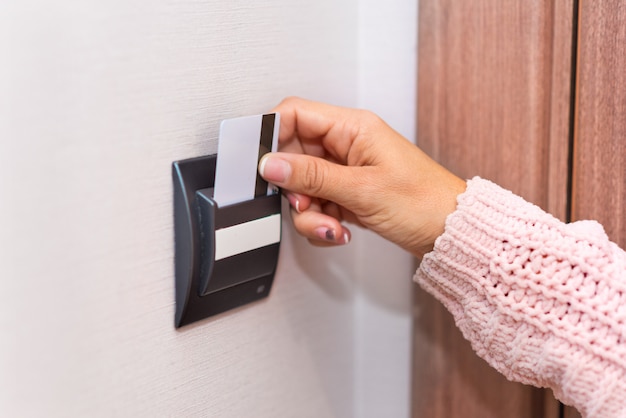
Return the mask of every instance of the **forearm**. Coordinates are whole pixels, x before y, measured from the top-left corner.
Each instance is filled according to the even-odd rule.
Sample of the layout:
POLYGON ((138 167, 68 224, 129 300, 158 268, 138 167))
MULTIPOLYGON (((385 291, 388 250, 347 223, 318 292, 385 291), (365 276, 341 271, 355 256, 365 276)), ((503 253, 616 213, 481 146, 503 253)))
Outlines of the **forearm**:
POLYGON ((538 386, 553 388, 557 397, 589 416, 619 416, 626 413, 626 254, 607 239, 600 225, 594 222, 564 224, 537 207, 485 180, 475 179, 468 182, 468 190, 459 196, 457 210, 447 218, 445 232, 436 242, 434 251, 425 256, 415 277, 421 286, 437 297, 453 314, 457 324, 478 354, 510 379, 538 386))

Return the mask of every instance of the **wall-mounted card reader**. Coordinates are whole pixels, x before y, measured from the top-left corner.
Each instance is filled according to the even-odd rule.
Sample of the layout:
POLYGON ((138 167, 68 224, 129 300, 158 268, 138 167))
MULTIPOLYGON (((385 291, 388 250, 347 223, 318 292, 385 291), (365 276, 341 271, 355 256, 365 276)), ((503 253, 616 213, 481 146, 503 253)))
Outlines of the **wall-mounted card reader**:
POLYGON ((281 234, 281 194, 256 197, 250 200, 222 207, 213 200, 213 191, 216 163, 216 155, 173 162, 175 237, 176 310, 175 325, 179 327, 248 303, 266 297, 269 293, 273 280, 278 258, 281 234))

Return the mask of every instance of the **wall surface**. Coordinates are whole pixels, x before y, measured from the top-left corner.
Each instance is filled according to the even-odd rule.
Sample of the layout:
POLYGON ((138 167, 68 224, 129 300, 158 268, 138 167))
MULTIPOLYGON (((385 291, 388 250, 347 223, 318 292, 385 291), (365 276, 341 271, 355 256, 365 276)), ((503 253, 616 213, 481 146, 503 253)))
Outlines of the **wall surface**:
MULTIPOLYGON (((361 48, 369 30, 384 34, 385 25, 396 27, 392 16, 369 28, 359 20, 374 13, 375 4, 353 0, 334 1, 270 0, 264 2, 204 0, 65 1, 50 1, 4 2, 0 7, 0 281, 0 416, 109 416, 332 417, 367 416, 371 404, 400 416, 408 415, 410 321, 408 294, 402 290, 410 279, 412 261, 398 250, 364 232, 347 248, 332 251, 312 248, 285 223, 281 257, 274 287, 268 299, 176 331, 173 326, 173 238, 170 163, 177 160, 216 152, 219 120, 267 111, 285 95, 298 95, 349 106, 383 103, 376 97, 393 98, 395 93, 371 91, 363 54, 384 53, 383 48, 361 48), (381 289, 370 286, 379 276, 401 277, 381 289), (380 261, 376 270, 367 270, 374 247, 380 261)), ((412 134, 414 97, 411 72, 396 97, 407 110, 406 114, 387 111, 408 137, 412 134)), ((394 1, 395 17, 415 22, 412 5, 394 1)), ((403 62, 408 58, 387 52, 387 59, 403 62)), ((411 23, 403 33, 413 36, 411 23)))
MULTIPOLYGON (((415 273, 414 259, 407 253, 399 251, 388 242, 377 240, 367 232, 354 237, 359 264, 355 271, 358 281, 358 290, 355 294, 356 334, 356 376, 355 409, 357 417, 408 417, 410 413, 412 309, 412 283, 409 279, 415 273)), ((373 110, 405 137, 415 142, 417 33, 417 1, 397 0, 382 2, 374 0, 359 0, 359 75, 358 102, 360 107, 373 110)))

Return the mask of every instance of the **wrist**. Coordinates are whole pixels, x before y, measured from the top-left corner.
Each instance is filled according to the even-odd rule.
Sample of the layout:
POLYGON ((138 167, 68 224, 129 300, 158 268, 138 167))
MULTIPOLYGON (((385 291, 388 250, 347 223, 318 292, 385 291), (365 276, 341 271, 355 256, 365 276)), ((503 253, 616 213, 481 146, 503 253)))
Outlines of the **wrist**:
POLYGON ((444 233, 447 218, 457 210, 457 202, 458 196, 465 192, 467 187, 466 181, 448 172, 448 178, 445 183, 445 187, 440 188, 437 198, 437 202, 434 206, 435 210, 432 212, 428 221, 429 227, 429 231, 425 236, 422 244, 416 247, 412 252, 416 257, 421 259, 424 255, 432 251, 436 240, 444 233))

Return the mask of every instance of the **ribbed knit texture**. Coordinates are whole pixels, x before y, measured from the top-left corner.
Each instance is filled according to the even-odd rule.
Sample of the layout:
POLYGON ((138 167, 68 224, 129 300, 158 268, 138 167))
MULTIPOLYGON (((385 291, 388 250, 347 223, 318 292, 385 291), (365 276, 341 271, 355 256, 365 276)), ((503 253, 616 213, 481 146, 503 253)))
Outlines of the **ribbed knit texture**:
POLYGON ((551 387, 556 397, 566 404, 574 406, 586 417, 626 417, 626 253, 608 239, 601 225, 591 220, 565 224, 534 205, 486 180, 475 178, 469 181, 466 192, 459 196, 457 210, 447 218, 444 234, 437 239, 434 250, 424 257, 414 278, 421 286, 440 300, 453 315, 457 325, 479 355, 509 379, 541 387, 551 387))

